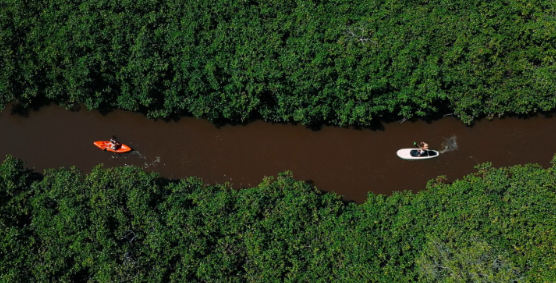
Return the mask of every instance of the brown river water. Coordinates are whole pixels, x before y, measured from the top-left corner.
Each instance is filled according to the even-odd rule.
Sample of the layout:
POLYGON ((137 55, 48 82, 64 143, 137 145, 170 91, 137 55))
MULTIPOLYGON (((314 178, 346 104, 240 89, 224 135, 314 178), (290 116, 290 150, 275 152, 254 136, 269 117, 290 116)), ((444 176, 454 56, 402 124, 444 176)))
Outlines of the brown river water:
POLYGON ((379 194, 390 194, 394 191, 410 190, 415 192, 425 188, 427 181, 444 174, 451 182, 473 172, 475 165, 489 161, 497 167, 536 162, 546 168, 556 151, 555 135, 556 119, 539 115, 527 118, 508 118, 478 121, 471 128, 450 116, 428 123, 423 121, 383 124, 380 130, 325 127, 315 131, 302 125, 274 124, 258 121, 238 126, 227 125, 218 127, 205 120, 185 117, 176 121, 150 120, 142 114, 116 110, 104 115, 96 111, 69 111, 56 106, 46 106, 25 116, 13 114, 8 106, 0 115, 0 157, 10 154, 23 160, 38 172, 48 168, 76 166, 86 172, 101 162, 107 167, 133 165, 158 172, 164 177, 175 179, 191 176, 199 176, 208 184, 230 182, 234 188, 254 187, 266 176, 275 176, 281 171, 292 170, 296 179, 310 181, 320 190, 337 192, 346 199, 362 203, 370 191, 379 194), (429 160, 407 161, 396 157, 397 149, 412 147, 414 141, 426 140, 432 149, 440 149, 442 141, 451 136, 457 136, 458 149, 429 160), (93 146, 93 141, 109 139, 112 135, 135 150, 133 153, 119 154, 105 152, 93 146))

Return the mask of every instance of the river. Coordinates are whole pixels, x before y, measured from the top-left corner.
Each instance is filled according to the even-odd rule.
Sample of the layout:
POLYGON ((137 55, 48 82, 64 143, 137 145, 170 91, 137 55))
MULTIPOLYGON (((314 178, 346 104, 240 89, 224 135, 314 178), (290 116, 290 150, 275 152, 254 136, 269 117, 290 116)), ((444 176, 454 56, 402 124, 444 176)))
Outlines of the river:
POLYGON ((296 179, 310 181, 320 190, 336 192, 348 200, 360 203, 364 201, 368 193, 390 194, 394 191, 410 190, 415 192, 425 188, 427 181, 439 175, 446 175, 450 182, 472 172, 475 165, 489 161, 497 167, 536 162, 546 168, 556 151, 555 140, 556 119, 539 115, 524 119, 516 117, 478 121, 471 127, 450 116, 431 122, 419 121, 399 123, 386 123, 378 130, 329 127, 313 130, 301 125, 275 124, 258 121, 238 126, 216 126, 205 120, 188 117, 168 121, 147 119, 143 114, 117 110, 102 114, 97 111, 69 111, 53 105, 29 111, 27 115, 13 114, 10 106, 0 113, 0 156, 11 154, 27 162, 28 166, 40 172, 47 168, 76 166, 85 172, 102 162, 106 167, 134 165, 158 172, 164 177, 176 179, 191 176, 199 176, 208 184, 229 182, 236 188, 256 186, 264 176, 276 176, 280 171, 291 170, 296 179), (457 136, 458 149, 441 155, 436 159, 417 161, 405 161, 396 156, 397 149, 411 147, 414 141, 426 140, 432 149, 440 149, 442 141, 451 136, 457 136), (93 145, 93 141, 109 139, 112 135, 134 149, 135 153, 117 154, 102 151, 93 145))

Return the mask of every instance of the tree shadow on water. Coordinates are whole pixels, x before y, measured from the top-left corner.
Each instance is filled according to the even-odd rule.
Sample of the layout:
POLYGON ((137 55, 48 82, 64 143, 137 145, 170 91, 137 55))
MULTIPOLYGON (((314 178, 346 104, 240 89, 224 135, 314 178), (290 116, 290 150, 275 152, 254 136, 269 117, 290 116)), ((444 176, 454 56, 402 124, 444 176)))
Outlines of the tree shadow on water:
POLYGON ((102 116, 106 116, 107 115, 115 110, 116 109, 107 103, 102 103, 97 110, 102 116))
POLYGON ((50 106, 53 102, 49 99, 41 95, 36 97, 28 102, 12 102, 10 111, 11 115, 15 115, 23 117, 29 117, 30 112, 35 112, 39 111, 42 107, 50 106))

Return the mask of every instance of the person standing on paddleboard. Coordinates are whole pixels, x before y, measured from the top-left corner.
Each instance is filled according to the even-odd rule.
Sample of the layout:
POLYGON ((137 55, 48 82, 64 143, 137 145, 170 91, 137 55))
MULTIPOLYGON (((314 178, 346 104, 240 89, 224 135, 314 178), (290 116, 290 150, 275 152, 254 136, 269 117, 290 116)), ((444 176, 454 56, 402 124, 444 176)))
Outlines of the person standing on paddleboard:
POLYGON ((419 156, 423 156, 427 151, 429 147, 427 143, 423 141, 422 140, 419 144, 419 156))

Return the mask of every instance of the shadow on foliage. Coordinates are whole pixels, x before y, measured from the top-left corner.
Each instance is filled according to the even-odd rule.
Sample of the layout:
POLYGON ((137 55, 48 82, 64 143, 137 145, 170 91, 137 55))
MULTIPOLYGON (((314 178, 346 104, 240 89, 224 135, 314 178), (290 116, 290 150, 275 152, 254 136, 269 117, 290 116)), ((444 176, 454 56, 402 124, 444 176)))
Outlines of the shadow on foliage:
POLYGON ((501 116, 496 115, 492 117, 480 117, 482 118, 477 120, 479 121, 483 119, 490 119, 488 120, 496 119, 500 119, 500 120, 508 118, 516 118, 522 120, 528 120, 537 117, 549 118, 553 118, 556 114, 556 108, 555 110, 549 111, 538 111, 534 113, 525 114, 509 113, 505 114, 501 116))
MULTIPOLYGON (((30 169, 25 169, 25 173, 26 177, 25 179, 26 187, 28 188, 32 187, 32 183, 37 183, 43 180, 44 176, 41 174, 30 169)), ((31 225, 32 221, 32 217, 29 216, 31 215, 27 213, 24 213, 17 215, 17 221, 15 221, 17 227, 21 229, 28 226, 29 225, 31 225)))
POLYGON ((44 175, 38 172, 36 172, 30 169, 27 169, 27 177, 29 177, 25 180, 30 184, 42 181, 44 177, 44 175))
POLYGON ((301 181, 308 185, 311 189, 315 190, 315 193, 320 196, 324 195, 325 194, 332 194, 337 195, 341 197, 341 202, 346 205, 353 203, 354 204, 359 204, 354 200, 350 200, 345 198, 345 196, 339 194, 333 191, 328 191, 317 188, 314 181, 310 179, 306 179, 308 180, 299 180, 301 181))
POLYGON ((484 121, 511 119, 527 120, 532 119, 538 117, 547 118, 547 119, 556 117, 556 109, 548 111, 537 111, 533 113, 505 113, 502 115, 493 114, 489 115, 482 115, 474 119, 470 124, 466 125, 467 127, 472 128, 476 123, 484 121))

